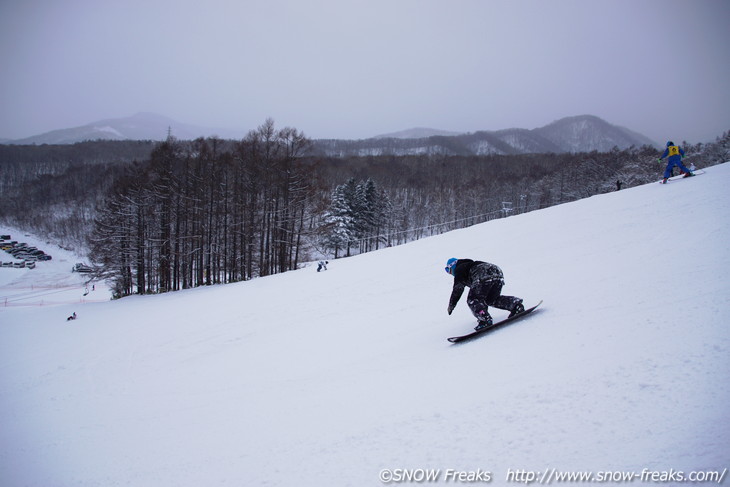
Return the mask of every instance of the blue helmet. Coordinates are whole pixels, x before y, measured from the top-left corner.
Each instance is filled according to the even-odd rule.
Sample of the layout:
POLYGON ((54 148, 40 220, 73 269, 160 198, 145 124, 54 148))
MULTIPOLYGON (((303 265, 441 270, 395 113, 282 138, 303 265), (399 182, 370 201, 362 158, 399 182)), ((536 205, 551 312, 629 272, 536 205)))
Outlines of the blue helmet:
POLYGON ((668 141, 666 145, 667 147, 672 146, 675 144, 671 141, 668 141))
POLYGON ((458 260, 459 259, 454 258, 450 258, 447 262, 445 269, 446 272, 452 275, 456 264, 458 260))

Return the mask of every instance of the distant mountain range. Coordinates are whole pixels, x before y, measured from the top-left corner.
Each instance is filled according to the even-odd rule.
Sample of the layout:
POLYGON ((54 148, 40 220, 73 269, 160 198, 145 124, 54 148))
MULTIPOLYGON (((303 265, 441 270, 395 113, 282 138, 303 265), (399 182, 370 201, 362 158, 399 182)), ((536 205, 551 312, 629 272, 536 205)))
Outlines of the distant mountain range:
POLYGON ((165 140, 169 133, 178 139, 188 140, 215 135, 224 139, 231 139, 242 138, 246 133, 229 130, 208 128, 182 123, 161 115, 145 112, 141 112, 129 117, 102 120, 78 127, 56 130, 23 139, 7 140, 3 143, 10 144, 38 145, 43 144, 70 144, 92 140, 165 140))
POLYGON ((388 138, 409 139, 427 138, 433 136, 453 136, 460 135, 463 133, 420 127, 414 128, 392 133, 375 136, 376 139, 388 138))
POLYGON ((639 147, 644 145, 659 146, 656 142, 643 135, 620 126, 613 125, 595 116, 587 115, 563 118, 545 126, 531 130, 516 128, 494 131, 480 131, 472 133, 456 134, 435 129, 419 128, 384 135, 362 140, 314 140, 313 153, 334 157, 359 156, 436 154, 451 155, 473 155, 539 153, 587 152, 593 151, 606 152, 616 147, 623 149, 633 146, 639 147))
MULTIPOLYGON (((415 128, 361 140, 315 139, 310 154, 335 157, 358 156, 439 154, 448 155, 470 155, 579 152, 608 151, 615 147, 622 149, 632 146, 657 145, 654 141, 643 135, 622 127, 611 124, 595 116, 584 115, 564 118, 542 127, 530 130, 517 128, 494 131, 479 131, 471 133, 460 133, 428 128, 415 128)), ((181 123, 160 115, 142 112, 129 117, 103 120, 78 127, 56 130, 24 139, 1 141, 6 144, 70 144, 91 140, 164 140, 170 134, 181 140, 188 140, 215 135, 223 139, 241 139, 246 133, 222 129, 214 129, 181 123)))

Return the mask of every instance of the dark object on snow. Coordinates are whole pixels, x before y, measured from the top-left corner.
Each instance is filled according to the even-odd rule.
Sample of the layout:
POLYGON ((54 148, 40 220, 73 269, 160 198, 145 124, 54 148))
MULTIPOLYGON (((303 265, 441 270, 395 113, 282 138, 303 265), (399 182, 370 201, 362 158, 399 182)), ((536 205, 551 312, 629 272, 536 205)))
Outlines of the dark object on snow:
POLYGON ((530 313, 543 303, 540 301, 537 305, 510 316, 502 321, 490 326, 486 326, 466 335, 448 338, 448 341, 455 343, 466 341, 477 337, 492 331, 518 319, 530 313))
POLYGON ((454 277, 454 283, 447 310, 450 315, 461 297, 466 286, 470 288, 467 298, 467 304, 478 321, 477 329, 492 325, 492 318, 488 311, 488 306, 510 311, 511 315, 517 314, 523 310, 521 298, 501 295, 501 291, 504 284, 504 277, 501 269, 497 266, 490 263, 468 259, 460 259, 452 258, 447 261, 446 272, 454 277))
POLYGON ((82 263, 78 263, 76 264, 75 264, 72 270, 72 272, 86 273, 90 273, 94 270, 89 266, 82 263))
POLYGON ((317 272, 321 272, 319 271, 324 270, 326 271, 327 269, 326 265, 330 262, 327 261, 319 261, 317 269, 317 272))
POLYGON ((77 317, 76 313, 74 312, 72 315, 67 318, 67 321, 75 320, 77 317))

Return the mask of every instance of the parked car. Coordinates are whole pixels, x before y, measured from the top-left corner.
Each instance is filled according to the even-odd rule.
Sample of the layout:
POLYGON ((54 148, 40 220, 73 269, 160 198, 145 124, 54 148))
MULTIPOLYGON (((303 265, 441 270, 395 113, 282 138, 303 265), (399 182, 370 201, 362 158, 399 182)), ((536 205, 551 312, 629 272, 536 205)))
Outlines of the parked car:
POLYGON ((76 263, 78 264, 75 264, 71 272, 87 273, 91 273, 93 270, 91 267, 85 264, 81 263, 76 263))

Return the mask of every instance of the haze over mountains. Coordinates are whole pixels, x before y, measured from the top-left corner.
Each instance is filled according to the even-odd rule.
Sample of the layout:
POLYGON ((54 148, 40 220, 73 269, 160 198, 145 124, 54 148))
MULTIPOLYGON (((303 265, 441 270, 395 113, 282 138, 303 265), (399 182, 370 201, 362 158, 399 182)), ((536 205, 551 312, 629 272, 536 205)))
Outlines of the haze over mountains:
MULTIPOLYGON (((471 133, 460 133, 428 128, 415 128, 359 140, 319 139, 313 141, 310 154, 335 157, 346 156, 413 155, 423 154, 468 155, 580 152, 599 151, 604 152, 616 147, 622 149, 634 146, 652 145, 656 147, 656 142, 641 134, 607 122, 591 114, 564 118, 542 127, 533 129, 515 128, 493 131, 479 131, 471 133)), ((6 144, 70 144, 91 140, 163 140, 170 134, 181 140, 189 140, 201 137, 215 136, 225 139, 239 139, 247 135, 243 131, 209 128, 179 122, 161 115, 142 112, 129 117, 102 120, 77 127, 56 130, 23 139, 5 140, 6 144)))

